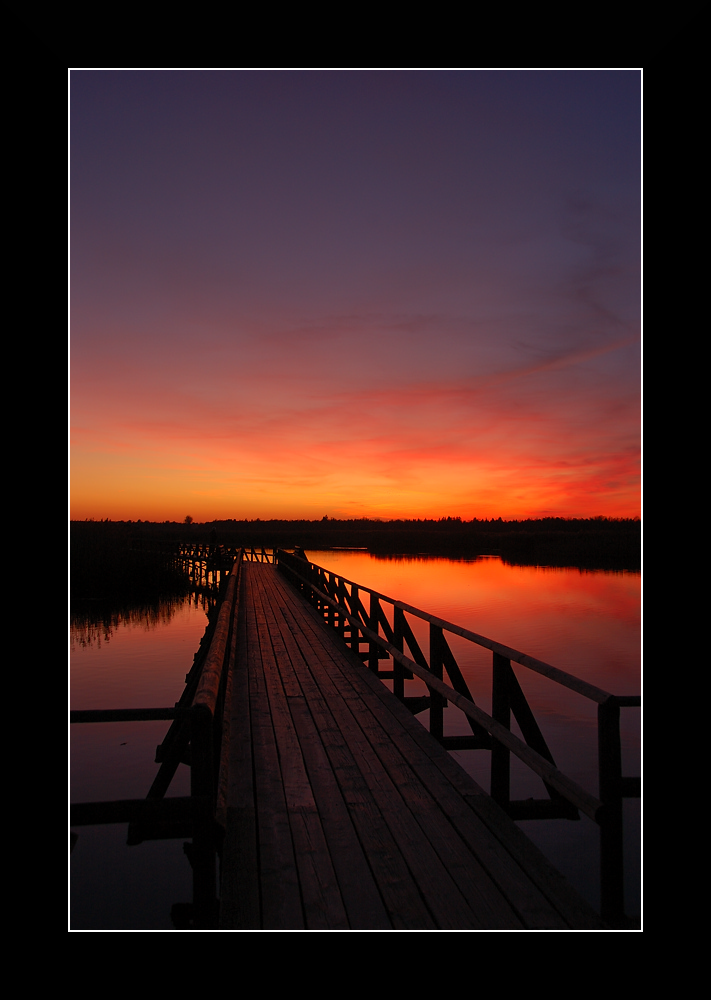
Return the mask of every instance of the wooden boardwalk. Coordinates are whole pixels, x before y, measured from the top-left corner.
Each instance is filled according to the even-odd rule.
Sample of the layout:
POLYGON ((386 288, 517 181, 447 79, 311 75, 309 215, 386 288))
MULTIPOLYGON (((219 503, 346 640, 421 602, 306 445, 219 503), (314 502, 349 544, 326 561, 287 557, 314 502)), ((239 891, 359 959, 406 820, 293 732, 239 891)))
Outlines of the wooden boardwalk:
POLYGON ((506 815, 347 646, 271 564, 244 562, 228 665, 217 814, 225 829, 220 870, 220 929, 388 930, 601 929, 605 925, 506 815))

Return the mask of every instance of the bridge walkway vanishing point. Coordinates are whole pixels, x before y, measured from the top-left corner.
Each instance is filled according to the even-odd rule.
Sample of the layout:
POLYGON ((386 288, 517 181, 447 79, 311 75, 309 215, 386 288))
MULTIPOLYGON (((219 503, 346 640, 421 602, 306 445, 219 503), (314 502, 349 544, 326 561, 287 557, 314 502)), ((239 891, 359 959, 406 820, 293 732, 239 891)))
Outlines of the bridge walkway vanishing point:
POLYGON ((236 625, 235 659, 225 707, 221 790, 225 838, 221 862, 220 928, 443 929, 599 928, 605 926, 506 815, 344 643, 305 600, 269 564, 244 562, 236 625))
POLYGON ((72 711, 72 723, 167 719, 173 722, 155 757, 161 766, 145 799, 71 805, 71 826, 129 822, 129 845, 152 839, 193 838, 185 847, 193 870, 193 903, 173 906, 175 926, 225 930, 428 929, 602 929, 625 926, 622 859, 622 798, 640 795, 640 779, 621 776, 619 709, 641 706, 639 695, 615 696, 536 659, 351 582, 307 561, 302 552, 240 550, 229 574, 218 611, 212 615, 181 698, 172 708, 72 711), (512 669, 512 662, 545 676, 598 704, 599 800, 559 772, 512 669), (515 818, 578 818, 581 811, 600 826, 602 918, 597 915, 514 824, 515 818), (445 631, 492 650, 492 718, 477 708, 445 637, 445 631), (548 799, 512 801, 508 790, 511 752, 543 779, 548 799), (491 796, 486 793, 447 752, 468 747, 491 750, 491 796), (445 737, 442 711, 447 701, 463 710, 472 732, 469 736, 445 737), (191 766, 191 795, 184 798, 165 797, 180 763, 191 766), (406 614, 429 624, 428 658, 418 643, 406 614), (426 682, 427 696, 406 698, 405 680, 417 677, 426 682), (429 733, 413 715, 429 707, 429 733), (525 743, 511 733, 510 715, 518 721, 525 743), (381 682, 392 678, 392 692, 381 682))

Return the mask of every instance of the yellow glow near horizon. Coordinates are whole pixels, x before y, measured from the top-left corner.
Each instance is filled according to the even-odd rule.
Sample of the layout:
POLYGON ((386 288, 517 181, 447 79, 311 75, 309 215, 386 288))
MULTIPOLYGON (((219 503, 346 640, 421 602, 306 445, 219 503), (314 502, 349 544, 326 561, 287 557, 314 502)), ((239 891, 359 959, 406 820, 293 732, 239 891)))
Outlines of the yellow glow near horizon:
POLYGON ((599 515, 614 517, 639 516, 639 495, 630 473, 626 489, 599 482, 593 469, 585 477, 553 468, 538 470, 525 481, 520 472, 454 467, 423 460, 419 475, 400 485, 381 476, 349 475, 348 467, 342 469, 340 479, 301 475, 295 471, 265 468, 261 477, 255 474, 241 481, 237 475, 226 476, 216 469, 189 470, 141 466, 124 456, 115 460, 73 464, 71 518, 77 520, 89 519, 180 521, 189 513, 197 522, 224 519, 319 519, 325 515, 341 519, 367 517, 384 519, 459 516, 465 519, 501 517, 512 519, 547 516, 587 517, 599 515))

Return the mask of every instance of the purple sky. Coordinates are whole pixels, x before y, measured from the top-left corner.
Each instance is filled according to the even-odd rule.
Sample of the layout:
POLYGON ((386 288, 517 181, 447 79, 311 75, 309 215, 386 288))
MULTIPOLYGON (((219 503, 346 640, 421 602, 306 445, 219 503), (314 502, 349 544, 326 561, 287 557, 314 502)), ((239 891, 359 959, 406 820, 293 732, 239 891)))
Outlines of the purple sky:
POLYGON ((640 71, 463 72, 71 71, 72 516, 126 518, 356 516, 633 516, 639 513, 640 71))

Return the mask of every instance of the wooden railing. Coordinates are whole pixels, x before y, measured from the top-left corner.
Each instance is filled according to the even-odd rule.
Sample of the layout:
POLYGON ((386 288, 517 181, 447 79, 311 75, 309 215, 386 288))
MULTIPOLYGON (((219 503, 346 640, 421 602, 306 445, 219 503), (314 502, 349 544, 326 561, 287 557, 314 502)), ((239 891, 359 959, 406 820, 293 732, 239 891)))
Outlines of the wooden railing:
POLYGON ((214 595, 237 559, 273 563, 275 559, 275 549, 255 548, 239 548, 213 543, 181 542, 171 554, 173 565, 187 574, 197 589, 204 589, 214 595))
POLYGON ((271 563, 275 561, 275 549, 271 548, 258 547, 247 548, 208 543, 180 543, 172 553, 175 559, 187 562, 200 562, 207 565, 218 564, 223 564, 229 567, 238 559, 271 563))
POLYGON ((275 563, 277 556, 277 549, 267 549, 263 547, 261 548, 242 548, 242 557, 245 561, 249 561, 267 563, 275 563))
POLYGON ((580 811, 599 825, 601 914, 608 923, 624 919, 622 802, 625 797, 640 797, 640 778, 623 777, 621 767, 620 708, 641 707, 641 696, 616 696, 533 657, 358 584, 307 560, 302 549, 293 554, 279 549, 276 558, 279 569, 314 604, 326 620, 381 679, 392 679, 394 694, 416 714, 428 707, 430 732, 446 749, 491 749, 491 796, 513 819, 558 818, 578 819, 580 811), (535 672, 597 704, 599 797, 594 796, 559 770, 512 669, 512 661, 535 672), (492 651, 492 716, 477 707, 444 633, 455 635, 492 651), (510 797, 510 757, 512 753, 543 780, 549 799, 512 801, 510 797), (443 710, 448 701, 464 712, 471 730, 471 736, 444 736, 443 710), (429 624, 429 660, 424 653, 406 616, 410 615, 429 624), (405 697, 405 681, 416 676, 425 682, 429 695, 418 698, 405 697), (512 713, 520 728, 523 741, 510 731, 512 713), (392 607, 391 619, 385 614, 383 603, 392 607), (383 670, 382 659, 392 661, 383 670))

